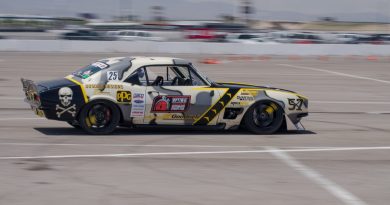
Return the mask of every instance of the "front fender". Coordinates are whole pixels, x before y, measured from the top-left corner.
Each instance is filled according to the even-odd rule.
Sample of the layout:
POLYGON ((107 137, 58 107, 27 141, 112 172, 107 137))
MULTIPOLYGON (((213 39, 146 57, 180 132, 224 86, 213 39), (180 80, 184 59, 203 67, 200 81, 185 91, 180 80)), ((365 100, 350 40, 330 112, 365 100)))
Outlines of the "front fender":
POLYGON ((300 122, 302 118, 308 115, 308 99, 304 96, 300 95, 296 93, 279 91, 275 90, 269 90, 265 91, 265 93, 269 98, 274 99, 281 104, 283 104, 283 107, 286 121, 287 129, 288 130, 304 130, 304 128, 300 122))

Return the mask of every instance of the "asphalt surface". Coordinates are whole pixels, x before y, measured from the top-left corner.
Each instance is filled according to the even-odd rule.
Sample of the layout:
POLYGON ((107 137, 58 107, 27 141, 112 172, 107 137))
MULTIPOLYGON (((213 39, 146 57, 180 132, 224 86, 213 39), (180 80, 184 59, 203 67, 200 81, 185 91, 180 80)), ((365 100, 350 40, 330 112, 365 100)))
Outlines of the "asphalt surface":
POLYGON ((116 53, 99 54, 27 53, 0 53, 0 204, 153 204, 311 204, 388 204, 390 200, 390 59, 371 61, 333 57, 328 60, 318 60, 313 57, 292 60, 284 57, 275 57, 269 60, 224 62, 216 65, 205 65, 197 62, 205 56, 189 56, 177 55, 194 61, 197 68, 212 79, 218 81, 234 81, 273 86, 297 91, 309 98, 310 115, 302 121, 307 131, 272 135, 253 135, 244 131, 210 131, 159 129, 140 129, 136 130, 121 128, 110 136, 90 136, 63 123, 37 118, 24 103, 19 78, 24 77, 34 80, 46 80, 64 76, 84 65, 101 58, 113 56, 136 55, 116 53))

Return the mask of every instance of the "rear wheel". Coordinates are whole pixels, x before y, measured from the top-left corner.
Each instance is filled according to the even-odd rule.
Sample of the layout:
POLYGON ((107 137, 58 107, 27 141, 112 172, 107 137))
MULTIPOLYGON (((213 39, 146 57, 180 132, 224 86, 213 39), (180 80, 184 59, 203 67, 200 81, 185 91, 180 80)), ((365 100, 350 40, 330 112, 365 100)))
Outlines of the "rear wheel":
POLYGON ((262 101, 256 103, 249 108, 246 113, 244 117, 244 124, 247 129, 252 132, 258 134, 271 134, 276 132, 281 126, 283 122, 283 110, 280 106, 273 102, 269 101, 262 101))
POLYGON ((79 119, 80 126, 87 132, 90 134, 108 134, 114 131, 118 125, 120 120, 120 112, 116 105, 108 101, 101 100, 97 100, 89 103, 83 108, 80 114, 79 119))

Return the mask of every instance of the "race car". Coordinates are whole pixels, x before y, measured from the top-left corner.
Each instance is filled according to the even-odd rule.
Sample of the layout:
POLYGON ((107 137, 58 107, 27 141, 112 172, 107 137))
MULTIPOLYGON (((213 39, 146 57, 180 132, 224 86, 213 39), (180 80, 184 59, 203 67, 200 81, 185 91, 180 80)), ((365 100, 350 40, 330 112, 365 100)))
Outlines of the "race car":
POLYGON ((308 116, 308 99, 303 96, 292 91, 276 88, 229 82, 214 82, 198 72, 191 62, 183 59, 163 57, 117 57, 99 60, 76 71, 64 78, 50 81, 36 82, 21 78, 26 100, 37 115, 53 120, 64 121, 77 128, 81 128, 90 134, 108 134, 114 131, 118 126, 139 127, 186 127, 198 129, 237 129, 241 127, 257 134, 271 134, 281 130, 303 130, 304 128, 300 122, 302 117, 308 116))

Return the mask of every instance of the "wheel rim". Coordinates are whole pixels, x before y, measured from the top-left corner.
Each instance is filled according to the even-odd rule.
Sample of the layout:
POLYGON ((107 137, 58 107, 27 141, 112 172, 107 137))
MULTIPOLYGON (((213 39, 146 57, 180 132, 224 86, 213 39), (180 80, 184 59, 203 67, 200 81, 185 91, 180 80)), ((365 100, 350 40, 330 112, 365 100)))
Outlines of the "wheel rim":
POLYGON ((112 120, 111 118, 112 114, 112 110, 108 107, 103 104, 96 104, 91 107, 88 112, 86 122, 87 120, 87 125, 92 128, 98 129, 103 128, 105 128, 109 126, 112 120))
POLYGON ((272 126, 272 125, 275 121, 276 115, 276 111, 275 106, 265 104, 261 104, 255 108, 253 112, 253 120, 255 125, 262 128, 272 126))

